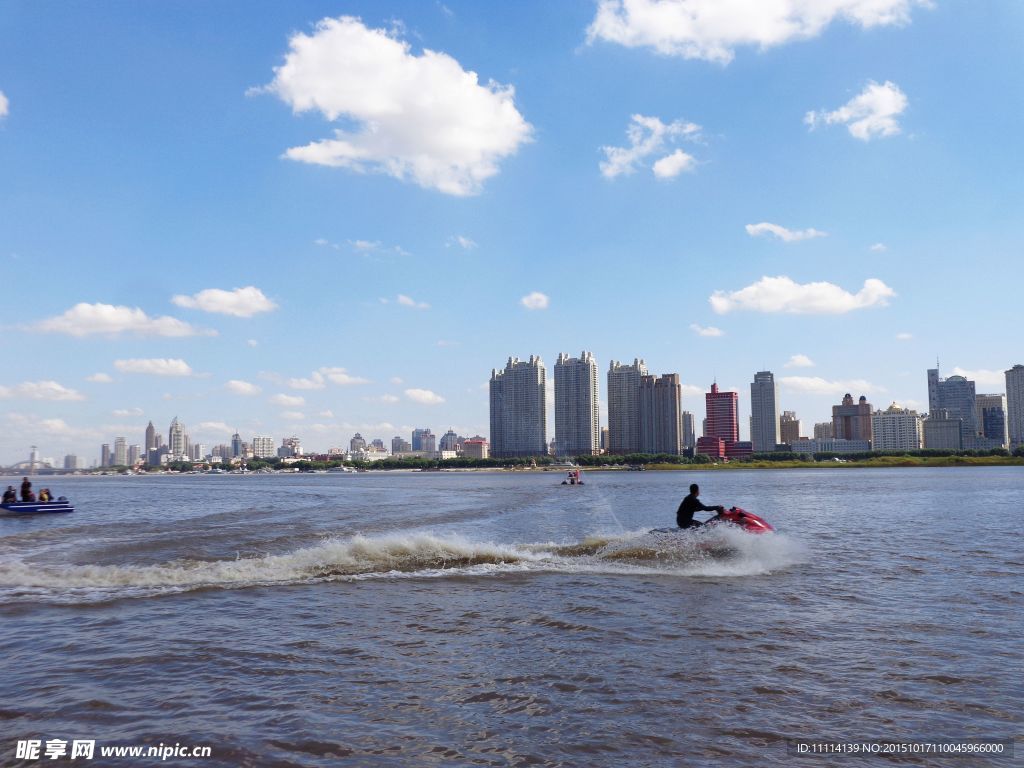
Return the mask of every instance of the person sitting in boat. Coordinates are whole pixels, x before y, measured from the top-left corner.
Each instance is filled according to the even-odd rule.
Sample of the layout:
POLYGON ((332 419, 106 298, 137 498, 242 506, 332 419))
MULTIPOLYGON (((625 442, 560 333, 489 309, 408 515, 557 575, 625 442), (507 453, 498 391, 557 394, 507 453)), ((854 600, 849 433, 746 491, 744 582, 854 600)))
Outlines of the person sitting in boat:
POLYGON ((52 501, 52 496, 48 488, 43 488, 40 492, 38 500, 42 503, 47 503, 52 501))
POLYGON ((677 511, 677 524, 679 528, 696 528, 703 524, 693 518, 695 511, 712 511, 720 513, 726 509, 722 506, 706 506, 698 499, 699 491, 699 486, 696 484, 690 484, 690 493, 682 501, 677 511))
POLYGON ((27 494, 23 494, 22 500, 25 502, 33 502, 33 503, 37 501, 36 495, 33 491, 29 490, 27 494))
POLYGON ((27 501, 31 500, 28 497, 31 493, 33 502, 35 499, 34 494, 32 494, 31 489, 32 485, 28 477, 24 477, 21 486, 21 493, 22 501, 27 501))
POLYGON ((2 504, 15 503, 17 500, 17 494, 13 486, 8 486, 7 490, 4 493, 2 499, 2 504))

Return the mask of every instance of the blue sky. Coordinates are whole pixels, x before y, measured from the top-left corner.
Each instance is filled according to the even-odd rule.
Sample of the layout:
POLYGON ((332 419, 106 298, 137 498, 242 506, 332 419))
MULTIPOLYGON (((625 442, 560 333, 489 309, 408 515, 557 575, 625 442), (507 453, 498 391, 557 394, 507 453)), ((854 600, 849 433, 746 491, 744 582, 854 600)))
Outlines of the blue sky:
POLYGON ((231 434, 299 435, 314 450, 347 444, 354 431, 388 440, 417 426, 487 435, 486 380, 511 355, 540 354, 551 369, 558 352, 594 351, 603 377, 609 361, 643 357, 653 372, 679 372, 686 385, 684 407, 703 417, 702 391, 713 381, 738 390, 744 427, 753 372, 767 368, 780 380, 781 407, 797 411, 807 434, 848 389, 884 408, 891 400, 926 410, 925 370, 940 356, 944 372, 969 371, 982 391, 1003 391, 999 373, 1024 358, 1014 316, 1024 278, 1021 254, 1024 12, 1020 4, 844 0, 815 4, 779 2, 777 17, 753 0, 709 0, 488 4, 485 3, 213 2, 204 4, 5 2, 0 7, 0 252, 5 287, 0 343, 8 363, 0 380, 0 464, 25 458, 30 444, 56 459, 71 451, 90 461, 119 434, 139 443, 148 419, 164 431, 174 415, 186 422, 194 440, 216 445, 231 434))

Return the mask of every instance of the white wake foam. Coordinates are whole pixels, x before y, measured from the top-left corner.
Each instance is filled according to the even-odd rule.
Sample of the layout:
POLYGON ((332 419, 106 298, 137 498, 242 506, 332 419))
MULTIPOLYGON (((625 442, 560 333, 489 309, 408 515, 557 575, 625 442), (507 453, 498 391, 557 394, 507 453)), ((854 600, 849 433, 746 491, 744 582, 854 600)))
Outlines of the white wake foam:
POLYGON ((0 561, 0 591, 11 597, 47 596, 72 598, 135 596, 209 588, 232 588, 343 579, 493 575, 515 572, 632 573, 695 576, 749 576, 771 572, 800 561, 802 548, 779 534, 753 535, 725 528, 704 534, 630 532, 617 536, 594 536, 572 544, 501 544, 471 541, 458 536, 415 533, 338 538, 280 554, 224 560, 180 560, 157 565, 42 565, 15 559, 0 561))

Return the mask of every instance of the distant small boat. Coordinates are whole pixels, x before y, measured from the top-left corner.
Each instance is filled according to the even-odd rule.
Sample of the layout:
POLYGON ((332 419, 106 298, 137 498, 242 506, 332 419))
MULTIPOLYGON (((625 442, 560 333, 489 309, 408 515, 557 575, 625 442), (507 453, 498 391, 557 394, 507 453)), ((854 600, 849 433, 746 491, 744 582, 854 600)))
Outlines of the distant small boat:
POLYGON ((354 467, 344 466, 337 466, 335 467, 331 467, 326 471, 333 473, 354 473, 358 471, 354 467))
POLYGON ((226 470, 219 468, 211 468, 204 473, 207 474, 227 474, 226 470))
POLYGON ((0 515, 10 516, 19 515, 49 513, 66 513, 74 511, 74 506, 65 497, 61 497, 56 500, 48 502, 13 502, 0 504, 0 515))

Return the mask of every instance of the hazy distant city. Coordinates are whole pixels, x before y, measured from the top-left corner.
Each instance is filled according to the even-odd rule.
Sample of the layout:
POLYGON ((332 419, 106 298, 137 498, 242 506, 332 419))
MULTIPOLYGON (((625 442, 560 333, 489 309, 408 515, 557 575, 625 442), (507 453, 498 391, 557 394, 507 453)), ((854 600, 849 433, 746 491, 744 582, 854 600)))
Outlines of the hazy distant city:
POLYGON ((598 363, 592 353, 583 351, 578 358, 560 353, 554 365, 554 437, 548 438, 547 368, 539 355, 523 360, 510 356, 502 369, 492 369, 489 385, 490 435, 463 436, 450 429, 438 437, 431 427, 415 428, 408 438, 352 434, 346 442, 323 452, 304 452, 300 436, 254 435, 245 440, 237 431, 226 444, 210 445, 191 441, 185 422, 174 416, 165 434, 150 421, 139 443, 121 435, 99 447, 98 458, 66 454, 61 461, 41 456, 34 445, 27 460, 10 468, 17 471, 59 470, 156 469, 192 464, 231 469, 258 460, 278 460, 286 465, 304 459, 332 462, 376 462, 388 459, 497 459, 551 456, 566 459, 603 455, 673 455, 706 456, 713 460, 739 460, 759 454, 786 452, 797 454, 852 454, 873 451, 1013 451, 1024 446, 1024 365, 1017 364, 1005 371, 1005 393, 979 393, 975 382, 957 374, 942 378, 940 368, 927 369, 928 412, 923 414, 894 402, 883 409, 857 393, 848 393, 832 409, 832 420, 805 424, 796 412, 783 409, 773 371, 756 371, 750 384, 749 440, 740 440, 739 392, 722 390, 714 382, 706 393, 703 417, 682 408, 679 373, 651 374, 642 358, 629 363, 611 362, 606 374, 607 424, 600 423, 598 363))

